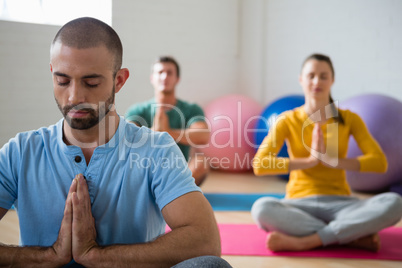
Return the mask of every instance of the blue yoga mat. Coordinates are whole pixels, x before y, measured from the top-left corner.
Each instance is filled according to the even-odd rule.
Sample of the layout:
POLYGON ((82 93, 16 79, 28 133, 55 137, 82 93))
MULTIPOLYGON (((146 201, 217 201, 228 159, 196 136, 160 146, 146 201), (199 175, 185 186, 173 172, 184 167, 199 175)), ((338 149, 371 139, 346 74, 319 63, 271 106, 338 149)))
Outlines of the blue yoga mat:
POLYGON ((216 193, 204 193, 204 195, 210 203, 214 211, 250 211, 253 204, 256 200, 262 197, 268 196, 278 198, 284 198, 285 194, 275 193, 268 193, 248 194, 244 193, 240 194, 216 193))
MULTIPOLYGON (((216 193, 204 193, 204 195, 210 203, 214 211, 250 211, 253 204, 256 200, 262 197, 268 196, 278 198, 280 199, 285 197, 285 194, 275 193, 269 193, 247 194, 238 194, 216 193)), ((13 205, 11 209, 16 209, 13 205)))

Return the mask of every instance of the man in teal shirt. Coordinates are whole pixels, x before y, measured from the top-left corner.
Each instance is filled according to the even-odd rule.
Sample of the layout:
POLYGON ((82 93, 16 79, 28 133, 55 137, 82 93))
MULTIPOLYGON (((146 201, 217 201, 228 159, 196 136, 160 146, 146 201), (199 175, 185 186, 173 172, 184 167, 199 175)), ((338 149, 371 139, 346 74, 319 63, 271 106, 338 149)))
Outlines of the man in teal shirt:
POLYGON ((169 133, 177 143, 187 161, 196 183, 198 186, 202 183, 206 177, 209 170, 209 166, 207 160, 203 154, 197 151, 197 148, 208 143, 210 132, 204 118, 204 114, 200 106, 196 104, 186 102, 176 97, 176 86, 180 79, 180 68, 175 58, 163 56, 158 59, 153 65, 150 80, 154 88, 155 96, 153 99, 137 104, 132 105, 126 113, 126 119, 140 126, 145 126, 157 131, 161 131, 169 133))

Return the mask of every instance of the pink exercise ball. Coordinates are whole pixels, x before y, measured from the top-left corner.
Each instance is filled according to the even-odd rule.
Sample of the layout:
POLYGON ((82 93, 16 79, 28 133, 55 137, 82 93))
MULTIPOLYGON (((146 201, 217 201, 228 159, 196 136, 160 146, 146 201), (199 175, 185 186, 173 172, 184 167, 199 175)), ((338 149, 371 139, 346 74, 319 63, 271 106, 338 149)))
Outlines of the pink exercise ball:
POLYGON ((210 140, 208 145, 201 149, 207 158, 212 168, 227 171, 246 171, 252 168, 251 163, 254 156, 255 150, 254 132, 257 121, 262 110, 262 106, 254 100, 242 95, 234 94, 221 97, 208 104, 204 109, 206 120, 210 127, 211 131, 210 140))
MULTIPOLYGON (((379 173, 347 172, 347 179, 352 189, 357 191, 368 192, 379 192, 388 190, 390 186, 402 181, 402 167, 401 163, 402 155, 402 102, 394 98, 378 94, 364 94, 349 99, 340 103, 340 108, 349 110, 356 113, 362 118, 371 134, 377 141, 386 155, 388 163, 388 169, 386 173, 379 173)), ((352 137, 349 139, 348 157, 356 157, 363 154, 352 137)))

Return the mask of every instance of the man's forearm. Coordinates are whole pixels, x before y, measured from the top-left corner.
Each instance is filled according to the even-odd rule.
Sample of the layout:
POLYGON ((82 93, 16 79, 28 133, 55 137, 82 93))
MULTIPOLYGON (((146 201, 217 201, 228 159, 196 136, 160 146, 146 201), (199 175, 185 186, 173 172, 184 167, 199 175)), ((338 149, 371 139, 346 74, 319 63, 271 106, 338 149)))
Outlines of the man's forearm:
POLYGON ((213 212, 208 202, 202 194, 198 191, 190 192, 175 199, 165 206, 162 210, 162 214, 165 220, 171 227, 172 231, 159 237, 151 242, 139 244, 100 246, 96 243, 96 231, 90 205, 90 198, 86 181, 81 174, 75 178, 76 192, 72 193, 71 198, 73 207, 72 236, 72 256, 76 262, 86 267, 169 267, 184 260, 194 257, 205 255, 220 255, 220 244, 219 233, 214 216, 213 212), (193 207, 197 208, 196 212, 193 207))
POLYGON ((199 256, 208 255, 220 256, 220 244, 218 239, 211 239, 211 234, 204 234, 195 228, 189 226, 185 226, 174 230, 160 237, 152 242, 142 244, 128 245, 115 245, 104 247, 98 247, 91 250, 85 260, 75 260, 86 267, 170 267, 184 260, 199 256))
POLYGON ((52 247, 24 247, 10 246, 0 245, 0 267, 58 267, 64 264, 68 264, 57 260, 55 253, 52 247))
POLYGON ((181 144, 193 146, 200 145, 204 145, 208 143, 209 141, 209 137, 210 133, 209 130, 203 129, 170 129, 168 132, 176 142, 181 144))

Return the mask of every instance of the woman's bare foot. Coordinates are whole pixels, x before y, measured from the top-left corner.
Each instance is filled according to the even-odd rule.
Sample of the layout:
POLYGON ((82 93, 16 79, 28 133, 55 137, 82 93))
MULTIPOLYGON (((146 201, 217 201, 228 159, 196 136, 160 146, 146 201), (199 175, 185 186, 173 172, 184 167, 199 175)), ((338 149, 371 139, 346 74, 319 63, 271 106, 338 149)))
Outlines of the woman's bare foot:
POLYGON ((268 234, 266 243, 268 249, 275 252, 280 251, 300 251, 309 250, 321 246, 322 244, 320 237, 316 234, 311 235, 302 237, 291 236, 278 232, 273 232, 268 234))
POLYGON ((375 252, 378 252, 380 248, 380 239, 378 233, 360 238, 345 245, 349 246, 375 252))

